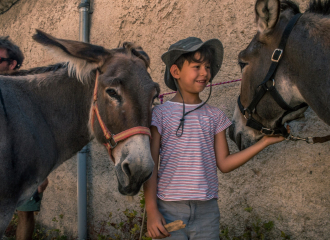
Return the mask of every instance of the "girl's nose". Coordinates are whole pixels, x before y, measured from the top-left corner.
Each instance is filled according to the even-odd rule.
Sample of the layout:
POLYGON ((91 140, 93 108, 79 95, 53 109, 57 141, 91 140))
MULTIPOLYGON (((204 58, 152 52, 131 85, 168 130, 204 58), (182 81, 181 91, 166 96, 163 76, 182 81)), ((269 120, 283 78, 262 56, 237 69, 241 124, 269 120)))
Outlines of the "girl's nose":
POLYGON ((207 70, 206 66, 201 66, 200 71, 200 75, 205 76, 207 75, 207 70))

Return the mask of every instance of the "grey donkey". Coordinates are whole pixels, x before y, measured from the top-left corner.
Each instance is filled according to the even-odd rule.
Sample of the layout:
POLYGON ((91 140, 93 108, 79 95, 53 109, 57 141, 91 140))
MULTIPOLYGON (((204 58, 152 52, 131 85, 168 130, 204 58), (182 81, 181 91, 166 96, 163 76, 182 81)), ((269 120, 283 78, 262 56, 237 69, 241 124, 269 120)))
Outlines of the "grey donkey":
MULTIPOLYGON (((129 43, 124 43, 123 47, 109 50, 102 47, 81 42, 58 39, 37 30, 37 34, 33 38, 65 59, 68 63, 62 63, 49 66, 20 71, 6 75, 0 75, 0 210, 0 237, 2 236, 17 206, 25 202, 36 190, 39 184, 57 167, 72 156, 95 137, 101 144, 106 144, 106 140, 97 118, 92 122, 91 117, 96 71, 99 72, 97 91, 97 102, 100 115, 105 125, 111 133, 116 134, 137 126, 149 127, 151 120, 151 109, 152 103, 159 93, 159 87, 157 83, 153 82, 147 70, 149 66, 149 57, 141 48, 129 43)), ((113 150, 110 157, 114 159, 119 191, 125 195, 134 195, 138 193, 142 183, 151 176, 154 164, 150 153, 149 136, 138 134, 121 141, 113 150)))
MULTIPOLYGON (((296 23, 287 40, 286 48, 281 56, 275 76, 267 82, 268 89, 274 85, 286 104, 293 108, 306 102, 324 122, 330 125, 330 21, 330 1, 319 1, 311 1, 309 7, 296 23)), ((238 60, 242 70, 241 95, 240 94, 241 103, 245 108, 249 106, 261 87, 259 86, 265 77, 272 62, 272 55, 279 44, 285 28, 291 19, 295 16, 299 16, 300 11, 297 5, 290 1, 268 0, 257 0, 255 6, 256 22, 259 30, 246 49, 239 53, 238 60)), ((268 91, 262 98, 250 115, 268 129, 273 129, 288 121, 298 118, 308 107, 304 107, 285 115, 286 110, 282 109, 268 91)), ((230 128, 230 138, 236 142, 239 149, 243 149, 253 144, 262 137, 262 133, 246 126, 248 116, 243 116, 237 104, 233 118, 233 124, 230 128)))

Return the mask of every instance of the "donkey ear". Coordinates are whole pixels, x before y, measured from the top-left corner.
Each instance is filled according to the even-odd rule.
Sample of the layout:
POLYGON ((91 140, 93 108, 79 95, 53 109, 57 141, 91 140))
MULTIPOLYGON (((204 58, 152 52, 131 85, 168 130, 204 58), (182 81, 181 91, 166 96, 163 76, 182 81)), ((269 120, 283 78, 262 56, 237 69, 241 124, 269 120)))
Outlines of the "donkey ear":
POLYGON ((147 68, 149 68, 150 64, 150 59, 146 52, 143 50, 141 46, 136 46, 134 43, 130 42, 124 42, 123 44, 123 48, 126 49, 127 49, 132 52, 135 56, 143 60, 147 68))
POLYGON ((136 49, 140 55, 139 57, 144 61, 147 68, 151 67, 150 66, 150 59, 148 55, 142 48, 143 47, 139 47, 136 49))
POLYGON ((260 33, 265 34, 272 30, 275 26, 278 20, 279 15, 280 11, 280 1, 278 0, 257 0, 255 7, 256 21, 257 22, 258 30, 260 33))
POLYGON ((34 40, 49 48, 54 51, 56 55, 58 55, 68 61, 69 61, 69 74, 71 75, 76 74, 77 78, 83 81, 90 78, 92 71, 100 67, 104 64, 105 60, 110 54, 110 52, 103 48, 103 47, 77 41, 58 39, 46 33, 36 29, 37 33, 33 37, 34 40))
POLYGON ((149 68, 150 66, 150 59, 147 53, 140 47, 141 48, 137 49, 141 57, 139 57, 143 60, 144 60, 146 67, 149 68))

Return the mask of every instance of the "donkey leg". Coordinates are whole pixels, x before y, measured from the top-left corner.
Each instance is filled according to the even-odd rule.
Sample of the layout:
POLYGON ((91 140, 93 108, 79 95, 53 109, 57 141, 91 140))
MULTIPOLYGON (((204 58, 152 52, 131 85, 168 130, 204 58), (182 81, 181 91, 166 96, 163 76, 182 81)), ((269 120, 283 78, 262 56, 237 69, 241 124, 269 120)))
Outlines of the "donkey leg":
POLYGON ((16 204, 17 203, 13 202, 10 204, 4 204, 6 205, 1 204, 0 207, 0 216, 1 214, 0 221, 0 239, 2 239, 2 237, 4 234, 6 229, 10 222, 15 210, 16 204))

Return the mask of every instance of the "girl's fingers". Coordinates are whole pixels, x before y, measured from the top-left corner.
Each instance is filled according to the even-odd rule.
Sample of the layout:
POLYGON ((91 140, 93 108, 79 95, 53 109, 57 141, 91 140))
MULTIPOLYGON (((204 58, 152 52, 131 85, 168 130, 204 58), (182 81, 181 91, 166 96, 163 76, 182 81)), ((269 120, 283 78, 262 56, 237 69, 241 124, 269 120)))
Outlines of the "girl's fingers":
POLYGON ((166 225, 166 222, 163 216, 161 219, 162 224, 165 225, 166 225))
POLYGON ((171 235, 167 232, 167 231, 163 225, 159 226, 158 228, 160 232, 163 237, 167 237, 171 235))
POLYGON ((161 220, 162 222, 162 226, 161 226, 165 231, 166 232, 162 231, 163 235, 164 233, 168 238, 170 236, 170 232, 169 234, 168 232, 165 228, 164 225, 166 225, 166 221, 164 217, 162 216, 161 220))
POLYGON ((148 230, 148 232, 149 236, 150 236, 154 239, 160 239, 168 237, 161 232, 163 231, 159 229, 162 228, 167 232, 165 228, 164 229, 163 225, 158 225, 160 226, 155 225, 157 226, 154 226, 148 230))
POLYGON ((150 230, 147 231, 149 236, 148 237, 150 236, 151 238, 155 238, 154 237, 150 230))

